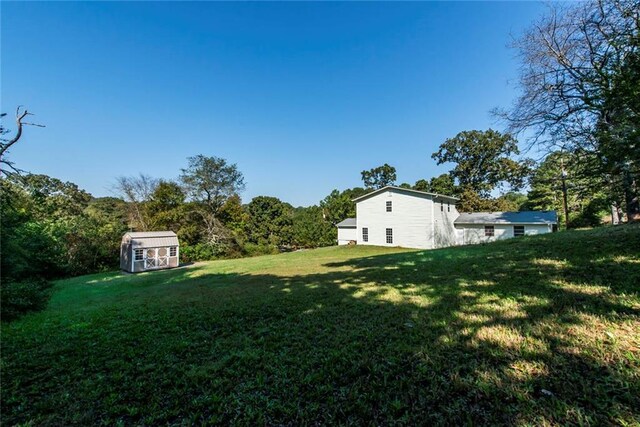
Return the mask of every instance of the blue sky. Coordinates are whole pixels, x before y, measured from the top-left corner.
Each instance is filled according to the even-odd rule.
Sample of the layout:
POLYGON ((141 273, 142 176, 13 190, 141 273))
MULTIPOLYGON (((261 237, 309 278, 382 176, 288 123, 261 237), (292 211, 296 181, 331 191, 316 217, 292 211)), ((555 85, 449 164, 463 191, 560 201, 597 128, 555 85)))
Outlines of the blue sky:
POLYGON ((10 156, 23 169, 75 182, 96 196, 110 195, 115 176, 143 173, 160 178, 177 178, 188 156, 199 154, 219 156, 238 164, 246 179, 245 202, 258 195, 273 195, 298 206, 317 203, 334 188, 342 189, 361 185, 360 172, 387 162, 398 169, 398 182, 412 182, 448 171, 448 166, 437 166, 430 156, 444 140, 463 130, 501 128, 489 114, 490 108, 509 105, 515 99, 518 62, 508 43, 542 13, 545 7, 538 2, 372 3, 179 3, 167 2, 17 3, 1 2, 1 110, 12 115, 16 105, 26 105, 47 128, 29 128, 10 156))

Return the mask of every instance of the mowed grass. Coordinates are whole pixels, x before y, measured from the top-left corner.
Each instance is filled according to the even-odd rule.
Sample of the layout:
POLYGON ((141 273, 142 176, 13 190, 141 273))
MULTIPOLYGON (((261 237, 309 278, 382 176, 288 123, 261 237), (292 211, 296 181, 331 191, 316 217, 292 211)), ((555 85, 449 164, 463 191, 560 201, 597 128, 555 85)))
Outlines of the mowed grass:
POLYGON ((640 425, 640 226, 624 226, 516 239, 486 245, 422 251, 368 247, 336 247, 272 256, 204 263, 177 270, 131 275, 113 273, 80 277, 58 282, 48 308, 2 327, 2 424, 64 425, 81 424, 234 424, 253 425, 376 424, 640 425))

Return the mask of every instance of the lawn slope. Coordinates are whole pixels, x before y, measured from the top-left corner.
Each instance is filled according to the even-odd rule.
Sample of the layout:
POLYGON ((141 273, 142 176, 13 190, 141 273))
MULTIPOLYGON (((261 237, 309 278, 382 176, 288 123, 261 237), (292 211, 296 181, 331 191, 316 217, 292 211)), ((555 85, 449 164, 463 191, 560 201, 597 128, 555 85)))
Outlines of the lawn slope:
POLYGON ((81 277, 58 282, 47 310, 2 326, 1 380, 3 425, 31 422, 35 425, 240 423, 245 424, 428 424, 640 424, 640 226, 623 226, 516 239, 486 245, 422 251, 368 247, 337 247, 272 256, 204 263, 177 270, 129 275, 114 273, 81 277))

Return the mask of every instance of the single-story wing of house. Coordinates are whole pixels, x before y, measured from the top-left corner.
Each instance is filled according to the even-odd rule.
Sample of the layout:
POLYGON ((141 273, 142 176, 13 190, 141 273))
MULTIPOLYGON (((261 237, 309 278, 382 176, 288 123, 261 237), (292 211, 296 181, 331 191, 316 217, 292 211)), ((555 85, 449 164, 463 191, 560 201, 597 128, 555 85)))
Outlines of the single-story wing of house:
POLYGON ((428 249, 464 244, 487 242, 499 239, 552 232, 557 230, 557 213, 553 211, 495 212, 459 213, 456 207, 457 198, 449 196, 397 187, 388 186, 354 199, 356 206, 356 218, 348 218, 336 225, 338 229, 338 244, 343 245, 351 242, 366 245, 393 246, 428 249))

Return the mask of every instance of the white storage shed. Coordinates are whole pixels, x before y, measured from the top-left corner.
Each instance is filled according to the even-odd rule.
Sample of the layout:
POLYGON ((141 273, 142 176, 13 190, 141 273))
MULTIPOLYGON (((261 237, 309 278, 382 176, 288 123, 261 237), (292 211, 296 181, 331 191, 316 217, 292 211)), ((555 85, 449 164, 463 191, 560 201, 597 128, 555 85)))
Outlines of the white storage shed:
POLYGON ((179 242, 176 234, 171 231, 157 231, 155 232, 130 232, 125 234, 122 238, 120 264, 122 270, 129 272, 138 272, 176 267, 179 266, 179 242))

